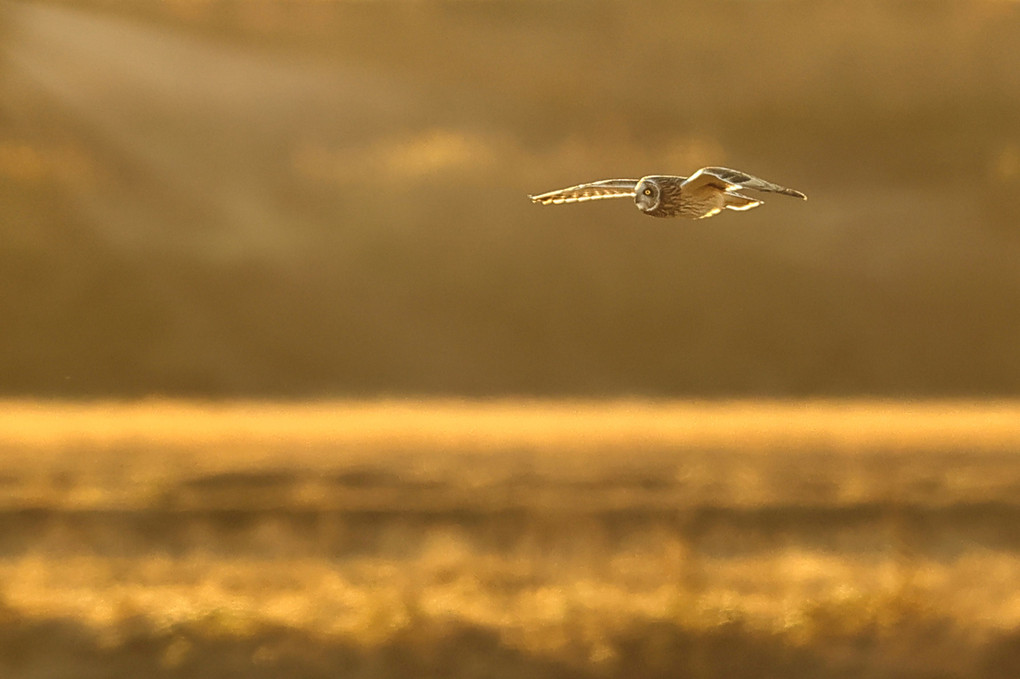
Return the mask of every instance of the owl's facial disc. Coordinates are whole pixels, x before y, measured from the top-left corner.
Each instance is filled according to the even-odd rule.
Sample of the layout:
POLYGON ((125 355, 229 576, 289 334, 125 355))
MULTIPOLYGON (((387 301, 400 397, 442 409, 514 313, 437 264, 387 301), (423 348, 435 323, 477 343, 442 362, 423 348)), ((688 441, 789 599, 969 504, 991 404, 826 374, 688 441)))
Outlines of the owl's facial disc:
POLYGON ((647 212, 653 210, 659 205, 659 189, 657 185, 648 180, 642 180, 636 187, 635 203, 640 210, 647 212))

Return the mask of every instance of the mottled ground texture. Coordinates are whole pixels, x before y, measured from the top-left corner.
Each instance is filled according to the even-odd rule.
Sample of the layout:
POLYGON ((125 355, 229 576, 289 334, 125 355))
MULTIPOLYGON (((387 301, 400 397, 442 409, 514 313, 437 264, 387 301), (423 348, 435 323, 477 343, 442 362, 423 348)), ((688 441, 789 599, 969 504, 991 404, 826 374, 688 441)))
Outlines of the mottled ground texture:
POLYGON ((152 402, 82 405, 6 401, 0 411, 0 675, 17 679, 68 677, 483 677, 520 678, 783 677, 1012 678, 1020 674, 1020 409, 1017 403, 537 402, 338 402, 310 404, 152 402))

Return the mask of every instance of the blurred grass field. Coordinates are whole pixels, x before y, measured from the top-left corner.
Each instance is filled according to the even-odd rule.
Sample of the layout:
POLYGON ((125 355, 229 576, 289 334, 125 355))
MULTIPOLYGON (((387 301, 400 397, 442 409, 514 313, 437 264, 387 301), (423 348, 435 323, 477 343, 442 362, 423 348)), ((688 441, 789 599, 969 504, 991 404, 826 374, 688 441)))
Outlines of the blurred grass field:
POLYGON ((7 677, 407 677, 1016 677, 1020 662, 1020 403, 944 401, 694 402, 664 401, 344 401, 309 403, 160 401, 88 403, 8 401, 0 405, 0 675, 7 677))

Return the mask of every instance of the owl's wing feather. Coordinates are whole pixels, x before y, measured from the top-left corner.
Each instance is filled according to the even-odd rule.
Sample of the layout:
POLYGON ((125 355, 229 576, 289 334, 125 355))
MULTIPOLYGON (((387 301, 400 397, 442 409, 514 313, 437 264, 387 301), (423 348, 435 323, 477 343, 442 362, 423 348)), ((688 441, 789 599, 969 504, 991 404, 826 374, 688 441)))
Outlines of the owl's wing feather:
POLYGON ((705 187, 712 187, 727 192, 743 188, 766 192, 774 192, 790 196, 806 199, 806 195, 801 192, 769 182, 740 171, 721 167, 706 167, 700 169, 688 178, 682 185, 683 190, 690 190, 705 187))
POLYGON ((533 202, 545 205, 552 204, 561 204, 622 197, 634 197, 639 179, 608 179, 590 183, 582 184, 541 194, 528 196, 533 202))

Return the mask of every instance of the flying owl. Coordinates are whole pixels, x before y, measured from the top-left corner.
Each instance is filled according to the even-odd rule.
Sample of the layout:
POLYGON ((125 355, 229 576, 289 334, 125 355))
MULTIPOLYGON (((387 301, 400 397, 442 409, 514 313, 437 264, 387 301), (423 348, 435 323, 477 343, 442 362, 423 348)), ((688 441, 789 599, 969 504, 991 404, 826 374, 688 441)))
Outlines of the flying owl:
POLYGON ((656 217, 683 217, 693 219, 709 218, 724 209, 745 211, 763 204, 761 200, 741 194, 740 190, 748 189, 764 192, 774 192, 807 200, 805 194, 761 179, 739 171, 721 167, 704 167, 689 177, 666 175, 651 175, 638 179, 612 179, 583 184, 528 197, 534 202, 544 205, 570 203, 621 197, 633 197, 636 205, 643 213, 656 217))

